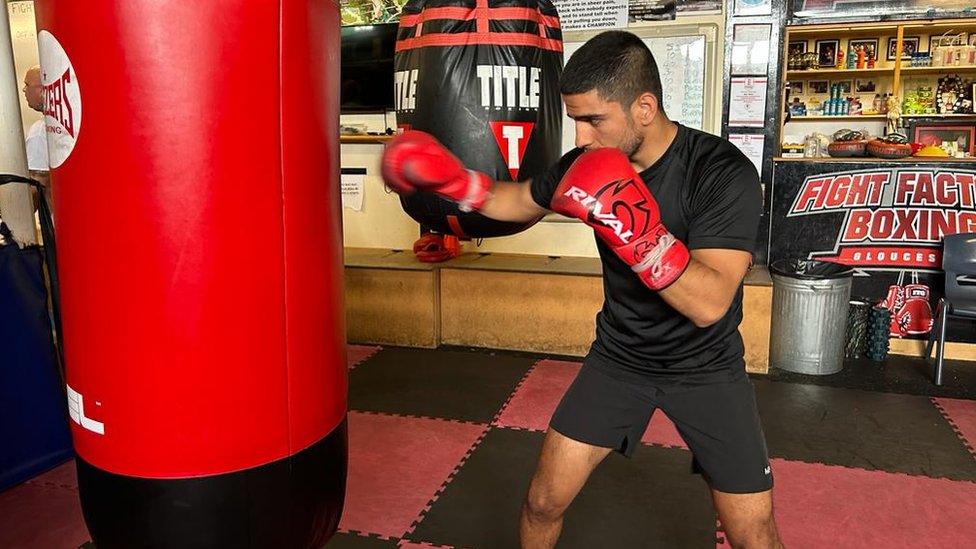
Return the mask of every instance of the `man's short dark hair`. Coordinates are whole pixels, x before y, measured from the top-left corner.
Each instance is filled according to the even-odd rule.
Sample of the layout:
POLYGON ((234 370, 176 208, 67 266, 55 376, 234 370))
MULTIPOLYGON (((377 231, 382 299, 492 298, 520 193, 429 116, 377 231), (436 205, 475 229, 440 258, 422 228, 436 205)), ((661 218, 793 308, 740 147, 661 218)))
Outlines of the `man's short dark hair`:
POLYGON ((658 99, 659 108, 663 114, 662 85, 657 65, 648 47, 634 34, 624 31, 606 31, 585 42, 571 57, 563 70, 560 82, 560 93, 565 95, 587 93, 595 90, 603 100, 619 102, 625 109, 642 93, 649 92, 658 99))

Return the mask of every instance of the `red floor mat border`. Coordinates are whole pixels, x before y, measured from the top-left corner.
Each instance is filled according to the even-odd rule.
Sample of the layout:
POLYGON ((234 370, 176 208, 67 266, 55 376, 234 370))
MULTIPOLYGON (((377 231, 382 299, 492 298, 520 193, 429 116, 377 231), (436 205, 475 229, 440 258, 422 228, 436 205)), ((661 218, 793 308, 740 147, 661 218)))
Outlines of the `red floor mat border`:
POLYGON ((63 489, 73 492, 77 493, 79 491, 77 486, 73 485, 33 479, 25 482, 24 484, 48 488, 63 489))
MULTIPOLYGON (((811 465, 820 465, 845 469, 849 470, 873 472, 895 475, 911 478, 920 478, 946 481, 956 483, 976 485, 976 481, 963 479, 955 479, 942 476, 937 476, 922 474, 914 474, 902 472, 890 471, 880 468, 873 468, 855 467, 846 465, 794 458, 788 458, 771 455, 769 457, 772 466, 774 461, 780 461, 800 463, 811 465)), ((775 484, 773 489, 775 490, 775 484)))
POLYGON ((406 540, 401 540, 398 545, 398 548, 413 549, 466 549, 464 548, 458 548, 454 546, 446 545, 441 545, 429 542, 418 542, 406 540))
POLYGON ((487 428, 489 424, 473 421, 423 415, 391 413, 374 411, 349 409, 348 412, 353 412, 364 415, 391 417, 414 419, 433 420, 456 424, 462 424, 482 427, 487 428))
POLYGON ((976 449, 973 445, 976 441, 970 442, 959 428, 947 410, 941 404, 936 397, 931 397, 930 400, 945 420, 951 427, 957 436, 972 456, 976 459, 976 449))
POLYGON ((401 538, 390 536, 386 536, 381 534, 348 529, 338 528, 337 533, 353 535, 359 537, 385 541, 399 542, 401 538))
POLYGON ((347 368, 350 372, 357 366, 373 356, 383 349, 383 346, 371 345, 347 344, 347 368), (350 351, 353 351, 355 357, 354 361, 350 360, 350 351))
POLYGON ((545 360, 545 359, 536 362, 526 371, 495 415, 490 423, 493 428, 509 428, 514 430, 518 430, 532 432, 543 432, 543 430, 537 430, 529 428, 504 426, 498 424, 501 417, 521 389, 524 384, 539 364, 545 360))

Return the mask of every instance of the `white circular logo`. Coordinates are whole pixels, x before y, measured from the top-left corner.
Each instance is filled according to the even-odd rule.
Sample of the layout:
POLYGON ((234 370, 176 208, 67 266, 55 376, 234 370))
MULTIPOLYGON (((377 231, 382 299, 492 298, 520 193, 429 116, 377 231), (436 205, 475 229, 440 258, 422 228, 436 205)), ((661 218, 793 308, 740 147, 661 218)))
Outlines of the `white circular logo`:
POLYGON ((41 69, 41 77, 44 90, 44 115, 50 167, 54 169, 63 164, 70 155, 78 138, 82 120, 82 104, 79 84, 77 75, 65 51, 57 39, 49 31, 43 30, 38 33, 38 45, 41 69))

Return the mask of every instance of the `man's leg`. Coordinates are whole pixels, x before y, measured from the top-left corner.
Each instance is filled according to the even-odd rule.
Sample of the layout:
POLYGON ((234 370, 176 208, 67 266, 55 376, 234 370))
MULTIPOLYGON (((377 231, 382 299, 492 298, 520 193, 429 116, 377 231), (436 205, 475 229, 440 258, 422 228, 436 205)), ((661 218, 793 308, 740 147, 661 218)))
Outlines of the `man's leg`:
POLYGON ((549 428, 542 448, 538 465, 522 508, 520 523, 520 535, 522 548, 553 548, 560 534, 564 513, 583 486, 593 470, 609 453, 611 449, 591 445, 573 440, 549 428))
POLYGON ((712 498, 721 523, 732 548, 763 549, 774 549, 783 547, 778 535, 773 513, 771 490, 755 493, 740 494, 723 492, 712 489, 712 498))
POLYGON ((730 381, 671 391, 664 398, 663 410, 673 421, 694 455, 695 470, 702 473, 711 489, 714 505, 732 546, 738 548, 781 548, 773 517, 771 490, 773 485, 773 477, 752 384, 742 371, 732 373, 730 381))

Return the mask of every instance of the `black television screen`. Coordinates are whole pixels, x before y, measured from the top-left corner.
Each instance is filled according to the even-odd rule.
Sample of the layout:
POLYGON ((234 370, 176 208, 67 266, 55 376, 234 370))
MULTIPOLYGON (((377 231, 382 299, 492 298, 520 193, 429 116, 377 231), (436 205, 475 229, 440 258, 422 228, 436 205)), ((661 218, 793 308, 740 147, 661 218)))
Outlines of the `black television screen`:
POLYGON ((365 112, 382 112, 394 109, 394 52, 398 25, 394 24, 347 26, 341 28, 341 68, 340 109, 342 113, 365 112))

